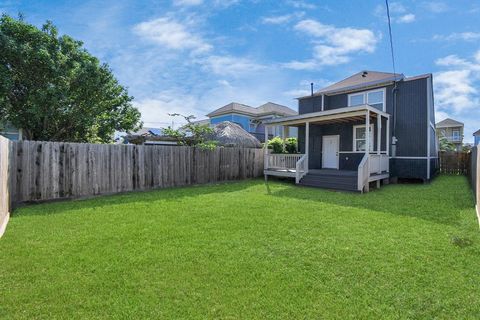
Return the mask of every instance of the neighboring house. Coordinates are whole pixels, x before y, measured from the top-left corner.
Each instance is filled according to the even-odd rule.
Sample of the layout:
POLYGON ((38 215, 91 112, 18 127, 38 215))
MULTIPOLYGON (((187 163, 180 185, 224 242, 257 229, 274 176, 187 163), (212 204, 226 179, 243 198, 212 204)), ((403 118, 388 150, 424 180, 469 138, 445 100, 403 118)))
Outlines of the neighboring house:
POLYGON ((473 134, 474 138, 474 146, 476 146, 480 145, 480 130, 477 131, 473 134))
POLYGON ((129 133, 123 137, 123 144, 132 144, 155 145, 178 145, 175 139, 168 137, 163 136, 163 129, 157 128, 143 127, 137 131, 129 133))
POLYGON ((8 124, 1 124, 0 122, 0 135, 1 135, 11 140, 22 140, 22 130, 20 129, 18 129, 11 125, 7 123, 8 124))
POLYGON ((265 175, 295 177, 296 183, 327 188, 357 191, 368 191, 370 182, 375 182, 379 187, 381 182, 388 183, 391 178, 417 179, 428 182, 437 173, 438 163, 432 83, 432 74, 426 74, 408 78, 401 74, 367 71, 363 71, 323 89, 309 96, 299 98, 299 115, 270 120, 266 122, 267 133, 272 125, 294 126, 299 128, 299 143, 300 155, 282 155, 266 154, 265 175))
POLYGON ((437 133, 439 137, 444 137, 450 142, 455 145, 456 150, 459 151, 462 149, 464 133, 464 123, 448 118, 442 121, 441 121, 436 124, 437 133))
MULTIPOLYGON (((269 120, 281 117, 297 115, 297 112, 288 107, 270 102, 263 104, 257 108, 242 104, 233 102, 215 110, 207 115, 211 124, 214 125, 225 121, 229 121, 238 124, 245 130, 254 136, 262 142, 266 141, 265 140, 263 121, 269 120)), ((283 130, 283 126, 275 126, 271 132, 270 136, 291 137, 297 137, 297 128, 291 128, 288 130, 283 130)))

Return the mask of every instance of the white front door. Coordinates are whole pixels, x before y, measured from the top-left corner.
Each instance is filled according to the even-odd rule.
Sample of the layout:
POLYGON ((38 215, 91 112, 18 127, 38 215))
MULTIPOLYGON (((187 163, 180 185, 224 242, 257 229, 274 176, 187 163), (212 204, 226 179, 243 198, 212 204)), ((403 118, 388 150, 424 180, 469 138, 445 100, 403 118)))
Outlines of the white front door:
POLYGON ((326 168, 337 169, 339 168, 339 137, 337 134, 332 136, 323 136, 322 149, 322 168, 326 168))

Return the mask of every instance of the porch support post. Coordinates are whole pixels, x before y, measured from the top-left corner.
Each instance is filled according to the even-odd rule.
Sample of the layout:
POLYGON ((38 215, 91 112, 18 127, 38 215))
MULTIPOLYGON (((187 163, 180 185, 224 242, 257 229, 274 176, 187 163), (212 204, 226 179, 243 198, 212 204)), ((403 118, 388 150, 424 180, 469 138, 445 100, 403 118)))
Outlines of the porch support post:
POLYGON ((366 122, 365 135, 366 135, 365 139, 366 143, 365 148, 365 153, 368 154, 369 154, 370 150, 370 112, 371 111, 367 110, 366 115, 366 122))
POLYGON ((269 126, 265 125, 265 136, 264 153, 264 170, 267 170, 268 168, 268 127, 269 126))
MULTIPOLYGON (((377 114, 377 148, 378 164, 378 168, 377 173, 380 174, 382 170, 382 166, 381 151, 381 138, 382 120, 382 116, 379 114, 377 114)), ((378 189, 380 186, 380 182, 378 179, 377 185, 378 189)))
POLYGON ((390 119, 388 116, 386 119, 386 152, 387 156, 389 156, 391 139, 390 138, 390 119))
POLYGON ((288 127, 284 125, 282 128, 283 128, 282 136, 283 134, 282 141, 282 148, 285 152, 285 139, 287 138, 288 132, 288 127))
POLYGON ((381 131, 382 127, 381 122, 382 118, 381 115, 377 114, 377 155, 380 155, 381 151, 381 131))
POLYGON ((306 161, 306 165, 307 171, 309 168, 309 122, 306 122, 305 137, 305 147, 306 161))

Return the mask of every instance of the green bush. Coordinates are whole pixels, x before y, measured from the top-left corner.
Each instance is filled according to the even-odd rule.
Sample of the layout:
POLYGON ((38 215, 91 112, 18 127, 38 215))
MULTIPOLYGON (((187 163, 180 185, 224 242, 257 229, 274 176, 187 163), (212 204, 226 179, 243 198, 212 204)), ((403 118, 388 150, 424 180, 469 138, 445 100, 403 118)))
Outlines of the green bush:
POLYGON ((285 139, 285 140, 277 136, 272 139, 268 141, 268 148, 272 150, 272 153, 284 153, 293 154, 298 153, 298 146, 297 139, 295 138, 289 138, 285 139))
POLYGON ((272 139, 268 141, 268 148, 271 149, 272 149, 272 153, 284 153, 283 144, 283 139, 277 136, 272 139))
POLYGON ((285 140, 285 149, 286 153, 293 154, 299 153, 298 152, 298 145, 297 138, 291 137, 286 139, 285 140))

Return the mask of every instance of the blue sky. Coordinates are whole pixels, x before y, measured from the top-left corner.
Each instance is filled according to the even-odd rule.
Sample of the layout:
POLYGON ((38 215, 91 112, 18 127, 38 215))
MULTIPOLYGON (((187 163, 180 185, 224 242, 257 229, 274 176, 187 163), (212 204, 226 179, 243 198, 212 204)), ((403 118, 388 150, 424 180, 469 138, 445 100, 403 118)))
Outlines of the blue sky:
MULTIPOLYGON (((83 41, 87 50, 109 64, 120 82, 129 88, 147 126, 167 126, 172 120, 166 113, 177 112, 196 115, 201 118, 210 111, 232 101, 257 106, 267 101, 281 103, 296 109, 298 104, 294 98, 308 93, 310 81, 317 89, 362 70, 392 71, 384 1, 357 1, 233 0, 109 1, 40 1, 0 0, 0 11, 13 15, 22 12, 27 21, 39 26, 47 20, 52 20, 61 31, 83 41)), ((472 141, 471 133, 480 128, 480 2, 463 0, 449 1, 391 1, 393 31, 397 71, 409 76, 427 73, 434 73, 435 101, 438 120, 449 116, 466 123, 466 141, 472 141)))

